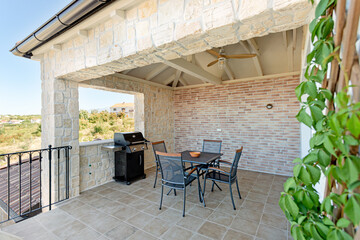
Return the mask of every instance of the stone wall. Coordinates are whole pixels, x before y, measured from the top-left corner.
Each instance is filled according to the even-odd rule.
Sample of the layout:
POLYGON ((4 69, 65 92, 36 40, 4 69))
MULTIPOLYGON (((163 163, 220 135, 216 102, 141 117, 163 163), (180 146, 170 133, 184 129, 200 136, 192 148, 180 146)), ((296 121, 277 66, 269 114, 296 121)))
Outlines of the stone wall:
POLYGON ((92 142, 80 143, 80 192, 84 191, 90 188, 101 185, 107 182, 111 181, 114 175, 114 153, 109 151, 105 151, 101 149, 102 146, 109 145, 113 145, 113 140, 111 139, 109 140, 94 141, 92 142))
POLYGON ((300 107, 295 95, 294 90, 299 82, 299 75, 293 76, 256 80, 242 81, 237 83, 186 89, 175 91, 175 135, 176 151, 191 150, 201 150, 203 139, 219 139, 223 141, 222 150, 224 154, 223 159, 232 161, 237 148, 244 147, 243 154, 239 166, 244 169, 266 172, 284 175, 292 175, 292 160, 300 155, 300 125, 295 118, 300 107), (270 110, 265 107, 269 103, 274 105, 270 110))
MULTIPOLYGON (((143 114, 135 116, 135 130, 139 130, 143 132, 145 138, 150 141, 156 141, 165 140, 169 152, 174 150, 174 132, 173 91, 168 89, 161 88, 142 83, 127 80, 114 76, 107 76, 105 77, 81 82, 80 86, 103 90, 135 94, 135 102, 136 114, 140 113, 139 108, 143 108, 143 114), (143 123, 143 125, 137 123, 139 122, 143 123)), ((155 165, 154 158, 151 145, 149 149, 145 151, 145 168, 149 168, 155 165)))
MULTIPOLYGON (((34 51, 35 55, 50 51, 58 62, 55 72, 55 76, 65 79, 77 81, 96 78, 125 70, 173 59, 204 51, 211 48, 237 43, 242 40, 263 36, 268 34, 297 28, 308 23, 311 18, 311 5, 308 0, 212 0, 148 0, 138 5, 126 10, 123 17, 119 16, 102 20, 96 24, 79 29, 75 26, 74 31, 86 29, 87 35, 76 36, 60 43, 61 50, 51 50, 53 44, 59 44, 55 40, 34 51)), ((113 3, 92 18, 104 19, 104 14, 110 16, 112 11, 116 10, 117 3, 113 3)))

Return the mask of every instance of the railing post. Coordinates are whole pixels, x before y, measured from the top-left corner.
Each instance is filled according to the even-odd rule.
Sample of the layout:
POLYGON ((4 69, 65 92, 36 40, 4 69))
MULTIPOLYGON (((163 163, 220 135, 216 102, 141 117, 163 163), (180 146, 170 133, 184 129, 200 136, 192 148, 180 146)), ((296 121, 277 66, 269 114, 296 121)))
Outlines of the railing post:
POLYGON ((22 202, 21 199, 22 201, 21 196, 21 184, 22 186, 21 177, 21 163, 22 165, 21 158, 22 157, 21 152, 18 157, 19 157, 19 168, 18 166, 19 170, 19 216, 21 216, 21 204, 22 202))
POLYGON ((48 151, 49 167, 49 210, 51 210, 51 196, 52 192, 51 185, 51 168, 52 152, 52 147, 50 144, 48 147, 48 151))
POLYGON ((70 198, 69 197, 69 179, 70 175, 69 170, 69 148, 71 148, 67 146, 65 149, 65 153, 66 157, 65 156, 66 170, 66 174, 65 172, 66 176, 66 199, 70 198))
POLYGON ((7 181, 8 179, 7 184, 8 191, 7 202, 7 210, 8 220, 10 220, 10 155, 7 155, 7 176, 8 174, 7 181))
POLYGON ((29 157, 29 183, 30 199, 30 205, 29 209, 31 210, 29 210, 31 213, 32 209, 32 152, 30 152, 29 157))

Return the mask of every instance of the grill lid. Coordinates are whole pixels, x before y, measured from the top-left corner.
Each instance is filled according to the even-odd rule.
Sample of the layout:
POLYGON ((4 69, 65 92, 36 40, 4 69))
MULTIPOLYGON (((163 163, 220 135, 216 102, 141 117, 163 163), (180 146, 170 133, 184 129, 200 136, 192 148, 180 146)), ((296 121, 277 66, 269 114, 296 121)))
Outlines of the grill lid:
POLYGON ((127 146, 137 144, 143 144, 147 141, 146 140, 141 132, 130 132, 126 133, 114 133, 114 142, 116 145, 127 146))

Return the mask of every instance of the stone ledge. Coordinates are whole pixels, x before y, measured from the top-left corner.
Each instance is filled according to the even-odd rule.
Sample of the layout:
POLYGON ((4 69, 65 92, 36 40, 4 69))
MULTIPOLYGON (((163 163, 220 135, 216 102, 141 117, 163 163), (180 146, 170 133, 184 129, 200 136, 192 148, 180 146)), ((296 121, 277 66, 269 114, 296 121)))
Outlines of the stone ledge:
POLYGON ((83 142, 79 143, 79 147, 84 147, 98 145, 112 143, 115 141, 112 139, 106 139, 104 140, 98 140, 87 142, 83 142))

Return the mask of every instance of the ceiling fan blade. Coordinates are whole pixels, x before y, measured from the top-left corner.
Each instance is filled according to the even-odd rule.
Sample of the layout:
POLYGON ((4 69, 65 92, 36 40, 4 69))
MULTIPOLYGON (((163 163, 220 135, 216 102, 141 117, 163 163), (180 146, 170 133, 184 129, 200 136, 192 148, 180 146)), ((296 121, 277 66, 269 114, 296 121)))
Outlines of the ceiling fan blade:
POLYGON ((256 54, 237 54, 235 55, 224 55, 225 58, 240 58, 238 59, 247 58, 251 58, 257 56, 256 54))
POLYGON ((211 49, 210 50, 206 50, 207 52, 219 58, 220 56, 221 58, 221 55, 215 51, 211 49))
POLYGON ((209 67, 217 63, 218 61, 219 60, 214 60, 216 61, 211 62, 206 66, 209 67))

